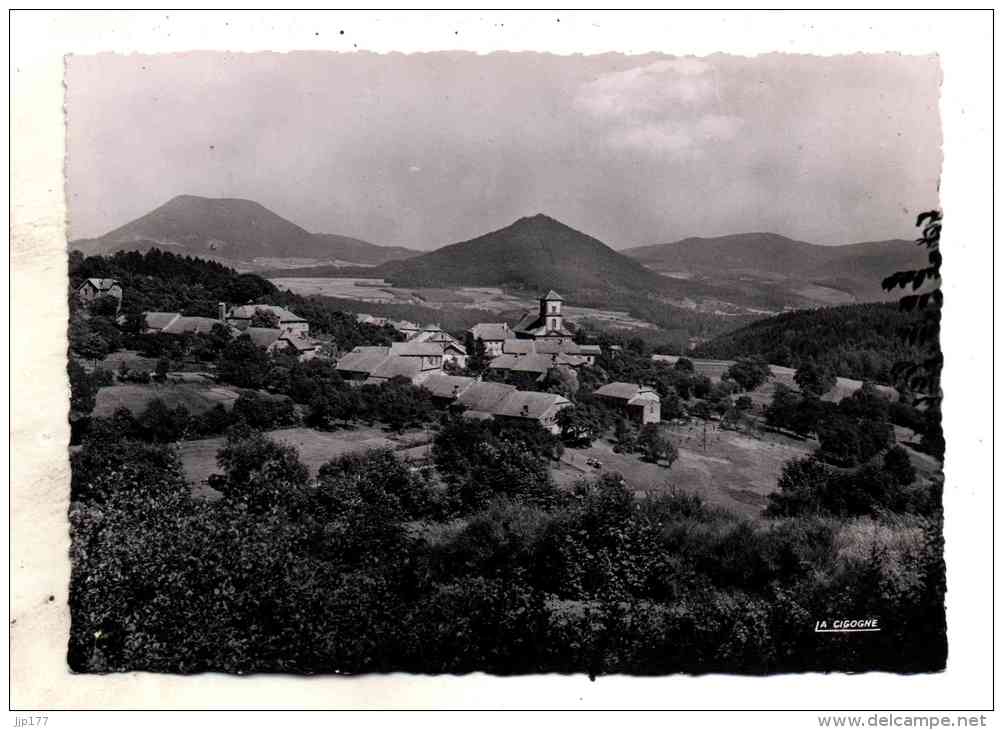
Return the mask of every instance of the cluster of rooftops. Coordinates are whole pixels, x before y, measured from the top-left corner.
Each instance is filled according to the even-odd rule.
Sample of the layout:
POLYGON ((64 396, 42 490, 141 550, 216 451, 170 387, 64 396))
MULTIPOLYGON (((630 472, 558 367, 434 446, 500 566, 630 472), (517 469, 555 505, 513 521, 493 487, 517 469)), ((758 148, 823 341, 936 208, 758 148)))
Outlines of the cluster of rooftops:
POLYGON ((188 316, 175 312, 144 312, 145 332, 180 335, 187 334, 210 334, 216 325, 224 326, 234 335, 248 335, 254 344, 269 351, 284 349, 292 352, 302 359, 308 359, 316 355, 320 344, 309 336, 309 325, 307 321, 284 307, 274 305, 252 304, 229 307, 221 301, 217 317, 188 316), (264 327, 250 326, 259 310, 272 314, 277 322, 277 327, 264 327))
MULTIPOLYGON (((464 368, 469 354, 463 344, 435 324, 423 326, 409 321, 358 314, 356 320, 380 326, 389 325, 405 336, 405 341, 385 346, 358 346, 337 360, 336 369, 349 380, 378 384, 400 376, 429 390, 440 403, 459 404, 470 418, 530 418, 556 430, 556 413, 572 403, 557 394, 520 390, 512 385, 447 374, 442 369, 446 362, 464 368)), ((576 368, 594 364, 601 351, 598 345, 578 345, 564 326, 562 297, 552 290, 540 298, 539 310, 527 312, 513 328, 506 323, 480 323, 468 330, 474 339, 484 344, 489 370, 526 375, 533 380, 541 381, 552 367, 576 368)), ((211 333, 215 326, 222 325, 235 335, 247 335, 256 346, 272 351, 284 348, 305 360, 316 355, 320 344, 309 336, 309 322, 283 306, 254 304, 231 306, 220 301, 217 317, 187 316, 177 312, 144 312, 146 332, 178 335, 211 333), (278 325, 274 327, 252 326, 253 320, 264 310, 278 325)), ((639 409, 645 421, 653 412, 657 420, 658 395, 650 388, 628 383, 612 383, 597 389, 596 395, 629 409, 639 409)), ((87 279, 77 291, 84 300, 107 294, 121 298, 121 288, 114 279, 87 279)))
MULTIPOLYGON (((596 356, 601 355, 599 345, 581 345, 574 342, 572 335, 564 326, 562 297, 552 290, 540 298, 539 310, 528 311, 514 328, 505 323, 480 323, 468 330, 474 339, 483 343, 486 355, 490 360, 488 369, 505 374, 515 373, 541 380, 551 368, 562 366, 573 368, 594 364, 596 356)), ((361 313, 357 318, 360 322, 391 326, 407 338, 405 344, 425 341, 436 342, 442 346, 442 361, 437 364, 412 360, 419 355, 404 348, 382 348, 358 347, 338 361, 338 368, 343 374, 353 379, 383 380, 388 373, 404 374, 417 382, 427 377, 428 371, 438 369, 447 361, 463 367, 469 354, 459 342, 437 328, 438 336, 429 336, 429 329, 407 321, 397 321, 361 313)))

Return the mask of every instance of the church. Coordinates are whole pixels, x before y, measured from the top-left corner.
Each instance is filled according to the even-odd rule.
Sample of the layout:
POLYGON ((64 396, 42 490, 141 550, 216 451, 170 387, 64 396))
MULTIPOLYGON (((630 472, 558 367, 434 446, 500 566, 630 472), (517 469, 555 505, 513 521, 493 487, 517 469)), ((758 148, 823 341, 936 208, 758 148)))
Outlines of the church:
POLYGON ((547 294, 540 298, 539 311, 530 311, 513 327, 516 338, 549 341, 559 343, 571 342, 573 334, 565 329, 562 310, 564 298, 551 289, 547 294))

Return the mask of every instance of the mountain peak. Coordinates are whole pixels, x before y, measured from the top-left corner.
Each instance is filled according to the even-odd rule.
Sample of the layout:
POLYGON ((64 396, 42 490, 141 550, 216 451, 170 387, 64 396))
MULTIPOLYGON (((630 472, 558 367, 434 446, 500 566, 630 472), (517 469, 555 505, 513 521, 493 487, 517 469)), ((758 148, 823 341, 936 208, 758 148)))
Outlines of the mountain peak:
POLYGON ((404 249, 387 249, 356 239, 331 234, 315 235, 268 209, 256 201, 238 198, 214 198, 180 193, 144 216, 101 236, 91 248, 102 252, 142 249, 157 246, 174 252, 247 262, 257 258, 298 258, 349 261, 359 263, 380 263, 414 254, 404 249))

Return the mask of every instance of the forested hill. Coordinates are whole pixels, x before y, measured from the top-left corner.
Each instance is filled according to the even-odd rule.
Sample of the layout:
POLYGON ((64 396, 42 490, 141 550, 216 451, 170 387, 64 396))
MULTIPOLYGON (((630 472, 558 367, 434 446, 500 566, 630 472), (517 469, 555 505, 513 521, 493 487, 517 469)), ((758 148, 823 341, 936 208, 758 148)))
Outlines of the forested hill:
POLYGON ((381 276, 399 286, 499 286, 543 292, 552 289, 574 298, 606 301, 618 293, 639 293, 660 294, 669 289, 669 281, 634 260, 615 251, 602 242, 543 214, 518 219, 506 227, 471 240, 453 244, 414 258, 387 263, 373 269, 373 275, 381 276))
POLYGON ((497 319, 497 313, 476 309, 445 310, 413 305, 377 304, 319 296, 306 297, 280 290, 271 282, 255 274, 240 273, 217 262, 153 249, 143 253, 133 251, 104 256, 84 256, 79 252, 71 252, 69 262, 70 287, 75 290, 87 277, 117 278, 123 286, 122 313, 126 315, 150 311, 178 312, 190 316, 217 317, 219 303, 236 304, 252 302, 287 306, 308 321, 312 334, 331 334, 342 347, 358 344, 371 344, 372 332, 363 332, 372 325, 358 325, 352 313, 365 312, 426 323, 434 322, 448 330, 461 332, 479 322, 497 319))
POLYGON ((694 349, 694 356, 716 359, 732 359, 747 355, 760 354, 773 364, 796 367, 808 360, 831 367, 837 374, 844 377, 890 383, 892 366, 898 361, 920 359, 920 353, 903 339, 903 330, 915 320, 916 315, 900 311, 897 304, 861 304, 828 308, 793 311, 754 322, 734 331, 716 337, 694 349))

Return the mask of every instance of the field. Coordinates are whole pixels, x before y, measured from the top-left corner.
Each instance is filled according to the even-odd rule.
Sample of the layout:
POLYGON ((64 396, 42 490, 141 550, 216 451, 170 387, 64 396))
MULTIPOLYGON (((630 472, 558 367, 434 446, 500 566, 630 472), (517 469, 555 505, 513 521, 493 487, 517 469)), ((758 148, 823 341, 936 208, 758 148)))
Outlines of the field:
MULTIPOLYGON (((392 448, 402 457, 418 457, 428 447, 418 445, 429 440, 423 431, 413 431, 400 434, 388 434, 377 428, 364 428, 334 432, 323 432, 305 428, 287 428, 270 431, 266 434, 275 441, 294 446, 298 450, 301 460, 309 469, 312 476, 316 476, 318 468, 333 458, 343 454, 379 448, 392 448)), ((215 456, 224 443, 226 438, 216 437, 204 439, 179 442, 177 446, 186 478, 193 484, 194 496, 216 497, 217 493, 207 486, 208 476, 219 472, 215 456)))
POLYGON ((768 494, 776 489, 776 484, 784 463, 791 459, 806 456, 818 446, 815 442, 803 441, 772 433, 764 433, 757 437, 720 429, 714 421, 707 424, 705 448, 703 423, 695 421, 685 425, 662 425, 663 430, 679 451, 679 459, 669 468, 648 463, 635 454, 616 454, 607 440, 596 441, 590 448, 566 448, 560 468, 554 468, 553 474, 558 484, 565 487, 584 477, 606 472, 618 472, 635 492, 662 492, 674 488, 699 495, 707 502, 747 516, 756 516, 766 506, 768 494), (598 459, 602 464, 602 470, 586 465, 588 458, 598 459))
POLYGON ((281 289, 285 289, 304 296, 318 295, 352 299, 368 302, 393 302, 398 298, 390 291, 382 279, 346 278, 329 278, 325 277, 309 278, 290 278, 273 278, 269 280, 281 289))
MULTIPOLYGON (((351 278, 310 278, 279 277, 270 279, 276 286, 304 296, 321 295, 372 303, 405 304, 485 310, 501 314, 521 310, 537 309, 538 303, 530 297, 509 293, 498 287, 420 288, 394 287, 385 283, 383 279, 351 278)), ((656 329, 654 324, 633 317, 625 311, 600 309, 587 307, 565 306, 565 318, 572 323, 588 320, 603 326, 624 329, 656 329)))
POLYGON ((233 389, 200 382, 176 383, 169 382, 162 384, 120 384, 104 387, 98 390, 93 415, 99 417, 107 417, 112 415, 117 408, 124 407, 128 409, 135 415, 143 411, 148 403, 155 398, 161 398, 170 409, 182 404, 194 415, 200 414, 220 404, 228 409, 239 396, 239 392, 233 389))

